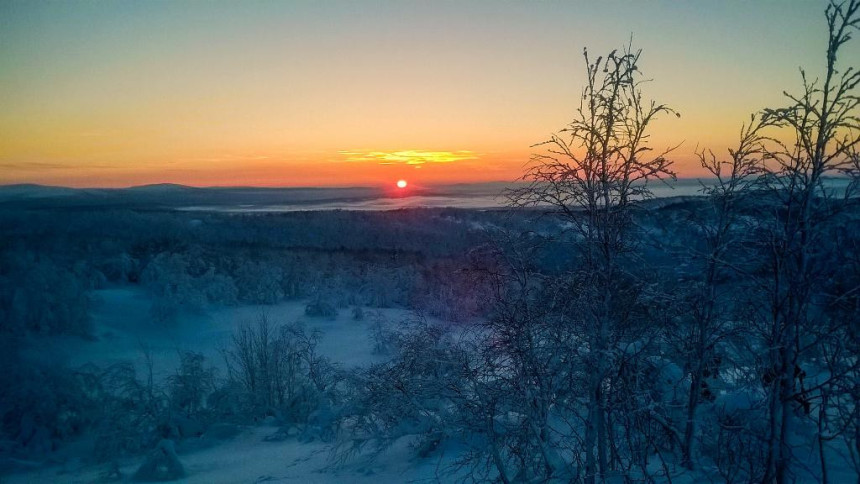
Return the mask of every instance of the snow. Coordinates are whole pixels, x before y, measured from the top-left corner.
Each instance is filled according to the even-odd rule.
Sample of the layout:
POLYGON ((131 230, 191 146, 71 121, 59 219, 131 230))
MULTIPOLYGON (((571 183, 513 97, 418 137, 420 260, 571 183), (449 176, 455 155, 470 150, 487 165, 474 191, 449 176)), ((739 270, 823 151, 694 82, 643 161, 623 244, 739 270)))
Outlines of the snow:
POLYGON ((218 367, 222 364, 219 348, 228 341, 237 325, 247 322, 253 323, 263 314, 272 322, 287 324, 301 322, 309 331, 318 330, 322 333, 318 348, 321 354, 348 368, 381 361, 381 356, 373 352, 371 329, 377 313, 391 324, 410 318, 410 312, 402 309, 365 309, 366 317, 359 321, 353 320, 349 309, 341 309, 335 319, 307 317, 304 312, 307 301, 291 301, 273 305, 252 305, 212 308, 198 312, 183 312, 174 323, 153 323, 149 312, 152 299, 145 291, 135 288, 114 288, 94 291, 97 302, 93 315, 96 340, 90 341, 73 338, 58 338, 54 340, 57 352, 65 353, 69 364, 77 367, 91 362, 100 366, 129 360, 142 367, 146 350, 152 356, 156 376, 164 376, 178 366, 180 351, 192 351, 202 353, 210 363, 218 367))
MULTIPOLYGON (((380 458, 370 463, 359 459, 342 466, 336 466, 330 461, 330 445, 317 442, 304 443, 294 438, 278 442, 268 442, 263 439, 277 431, 277 427, 262 425, 247 428, 238 436, 215 447, 184 453, 180 450, 179 454, 188 476, 172 482, 183 483, 231 484, 245 482, 301 482, 311 484, 321 484, 351 482, 362 483, 398 482, 402 483, 436 481, 435 477, 439 467, 439 458, 414 459, 407 442, 401 442, 380 458)), ((3 482, 9 484, 65 482, 71 484, 102 481, 107 465, 72 468, 57 466, 9 476, 3 482)), ((124 460, 120 465, 120 470, 125 477, 131 476, 140 464, 142 458, 124 460)))
MULTIPOLYGON (((215 367, 224 365, 217 349, 231 334, 236 325, 266 314, 273 323, 301 322, 309 329, 323 332, 318 348, 321 354, 346 367, 355 367, 380 361, 385 357, 374 353, 370 327, 379 316, 392 325, 411 316, 409 311, 398 309, 365 309, 366 315, 362 321, 353 321, 349 310, 342 310, 335 319, 313 318, 304 315, 305 301, 292 301, 270 306, 247 306, 214 308, 196 313, 182 313, 175 323, 163 325, 152 324, 149 314, 151 299, 145 291, 132 288, 114 288, 94 291, 99 302, 93 314, 96 338, 90 341, 73 338, 55 338, 51 343, 71 365, 95 364, 101 366, 123 361, 132 361, 142 369, 144 364, 144 348, 151 353, 156 378, 164 378, 177 367, 181 350, 201 352, 215 367)), ((215 442, 196 442, 192 439, 180 442, 176 448, 189 477, 174 482, 201 483, 272 482, 291 482, 297 479, 309 483, 358 482, 420 482, 433 479, 439 463, 438 458, 415 460, 407 442, 400 442, 370 464, 360 457, 336 468, 331 461, 331 444, 319 442, 302 442, 295 437, 273 443, 264 439, 280 430, 276 425, 245 426, 236 438, 215 442)), ((31 471, 4 476, 3 483, 86 483, 103 480, 108 466, 86 466, 73 459, 50 466, 39 466, 31 471)), ((123 476, 130 477, 146 456, 138 456, 119 463, 123 476)))

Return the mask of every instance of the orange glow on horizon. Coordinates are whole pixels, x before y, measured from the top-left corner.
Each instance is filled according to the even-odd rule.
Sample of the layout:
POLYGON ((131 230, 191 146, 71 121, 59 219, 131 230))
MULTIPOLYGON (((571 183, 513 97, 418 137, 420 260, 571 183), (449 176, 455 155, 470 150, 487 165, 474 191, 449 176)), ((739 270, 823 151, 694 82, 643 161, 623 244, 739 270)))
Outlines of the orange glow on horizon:
MULTIPOLYGON (((23 161, 0 171, 0 184, 34 183, 82 188, 118 188, 145 184, 173 183, 199 187, 212 186, 308 187, 315 186, 391 186, 392 181, 406 181, 408 186, 460 183, 513 182, 520 179, 529 165, 529 159, 534 150, 527 147, 518 151, 500 152, 487 152, 471 159, 448 162, 428 162, 416 165, 407 162, 383 163, 376 161, 344 161, 338 152, 326 153, 321 151, 296 153, 254 152, 248 156, 202 154, 165 162, 144 157, 138 157, 125 163, 113 163, 108 159, 97 159, 74 166, 50 165, 46 163, 34 163, 30 168, 23 161), (409 176, 402 169, 410 167, 409 176)), ((681 178, 691 178, 707 176, 693 155, 692 146, 669 157, 676 163, 672 166, 681 178)))
POLYGON ((797 65, 820 74, 823 20, 818 2, 792 2, 791 8, 772 2, 680 4, 668 2, 625 3, 625 9, 602 2, 450 2, 428 7, 421 2, 333 2, 158 2, 144 6, 123 2, 6 2, 1 8, 5 25, 0 60, 0 184, 32 183, 76 187, 124 187, 161 182, 196 186, 392 186, 392 181, 407 177, 411 189, 433 184, 517 181, 526 171, 536 145, 567 125, 577 108, 585 74, 580 56, 559 59, 558 46, 605 55, 635 34, 635 47, 643 49, 642 68, 648 80, 644 98, 669 105, 683 117, 662 116, 647 134, 655 152, 684 143, 669 157, 679 178, 705 176, 693 152, 711 148, 721 159, 737 142, 740 125, 761 108, 782 106, 784 90, 795 93, 800 86, 797 65))

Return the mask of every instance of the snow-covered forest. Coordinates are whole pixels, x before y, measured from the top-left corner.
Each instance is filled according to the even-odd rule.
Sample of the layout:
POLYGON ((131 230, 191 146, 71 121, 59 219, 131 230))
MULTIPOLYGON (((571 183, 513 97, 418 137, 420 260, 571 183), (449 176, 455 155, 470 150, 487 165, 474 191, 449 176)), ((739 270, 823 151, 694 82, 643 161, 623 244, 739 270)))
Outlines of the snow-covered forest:
POLYGON ((860 72, 842 60, 860 24, 860 1, 831 4, 826 11, 828 42, 825 72, 804 74, 797 89, 786 88, 785 105, 765 108, 740 121, 738 143, 725 153, 697 149, 702 169, 709 173, 696 196, 652 197, 655 184, 674 179, 673 150, 649 145, 651 123, 679 113, 643 94, 640 52, 630 45, 600 56, 586 51, 582 101, 570 124, 538 145, 521 181, 501 193, 504 207, 250 212, 184 208, 188 200, 118 190, 109 199, 8 190, 0 199, 0 474, 3 482, 108 482, 185 480, 189 482, 766 482, 860 483, 860 189, 860 72))

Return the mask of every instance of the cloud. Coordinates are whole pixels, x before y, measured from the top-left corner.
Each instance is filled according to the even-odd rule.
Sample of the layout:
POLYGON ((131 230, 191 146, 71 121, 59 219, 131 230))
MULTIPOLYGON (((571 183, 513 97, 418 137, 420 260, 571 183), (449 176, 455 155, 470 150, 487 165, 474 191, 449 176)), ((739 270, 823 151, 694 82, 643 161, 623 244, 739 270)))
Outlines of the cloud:
POLYGON ((389 165, 402 164, 419 166, 426 163, 450 163, 467 160, 473 160, 478 159, 478 154, 468 150, 452 151, 435 151, 406 150, 402 151, 339 151, 339 154, 344 157, 345 161, 352 162, 374 162, 384 165, 389 165))

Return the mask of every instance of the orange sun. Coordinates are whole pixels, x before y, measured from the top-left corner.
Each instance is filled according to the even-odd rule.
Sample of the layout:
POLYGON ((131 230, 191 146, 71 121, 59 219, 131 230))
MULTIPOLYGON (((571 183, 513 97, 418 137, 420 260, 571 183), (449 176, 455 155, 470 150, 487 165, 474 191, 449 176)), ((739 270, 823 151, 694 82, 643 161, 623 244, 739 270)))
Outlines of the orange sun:
POLYGON ((407 181, 401 179, 396 182, 396 186, 401 189, 406 187, 407 185, 407 181))

